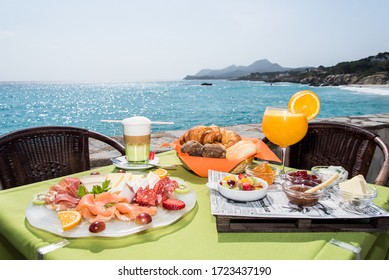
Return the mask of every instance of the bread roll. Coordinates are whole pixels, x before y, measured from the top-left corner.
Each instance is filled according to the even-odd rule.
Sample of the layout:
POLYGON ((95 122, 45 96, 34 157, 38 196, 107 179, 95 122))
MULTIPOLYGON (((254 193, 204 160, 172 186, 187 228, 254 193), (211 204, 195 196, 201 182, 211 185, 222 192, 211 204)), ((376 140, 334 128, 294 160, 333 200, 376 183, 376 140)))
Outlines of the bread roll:
POLYGON ((235 144, 227 149, 226 156, 227 159, 234 160, 244 160, 255 155, 258 151, 256 144, 249 140, 241 140, 235 144))
POLYGON ((193 140, 190 140, 182 145, 181 148, 181 152, 186 153, 191 156, 202 156, 203 145, 197 141, 193 140))
POLYGON ((223 145, 219 144, 206 144, 203 146, 202 153, 202 157, 215 158, 226 158, 226 149, 223 145))

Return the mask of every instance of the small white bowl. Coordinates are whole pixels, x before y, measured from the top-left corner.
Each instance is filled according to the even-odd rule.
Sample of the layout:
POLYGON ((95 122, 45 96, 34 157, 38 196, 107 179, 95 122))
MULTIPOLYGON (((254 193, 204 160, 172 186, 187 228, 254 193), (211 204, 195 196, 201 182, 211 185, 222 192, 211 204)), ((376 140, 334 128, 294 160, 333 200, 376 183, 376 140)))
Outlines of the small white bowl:
POLYGON ((212 189, 216 190, 223 196, 229 199, 242 202, 246 202, 258 200, 263 198, 267 195, 268 187, 268 183, 264 180, 260 178, 255 177, 258 182, 260 182, 263 187, 261 190, 253 190, 247 191, 241 190, 231 189, 224 187, 220 184, 221 179, 215 184, 208 184, 208 186, 212 189))

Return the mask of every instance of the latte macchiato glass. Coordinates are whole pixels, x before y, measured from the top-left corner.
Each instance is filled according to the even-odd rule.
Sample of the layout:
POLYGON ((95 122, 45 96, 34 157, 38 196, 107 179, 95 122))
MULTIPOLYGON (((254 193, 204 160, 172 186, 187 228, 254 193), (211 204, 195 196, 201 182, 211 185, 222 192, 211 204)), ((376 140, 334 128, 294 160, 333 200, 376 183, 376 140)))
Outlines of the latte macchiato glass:
POLYGON ((123 134, 126 154, 126 158, 129 163, 133 163, 138 164, 147 163, 149 159, 150 150, 151 128, 151 122, 148 118, 144 117, 137 116, 135 117, 127 118, 122 121, 123 129, 123 134))

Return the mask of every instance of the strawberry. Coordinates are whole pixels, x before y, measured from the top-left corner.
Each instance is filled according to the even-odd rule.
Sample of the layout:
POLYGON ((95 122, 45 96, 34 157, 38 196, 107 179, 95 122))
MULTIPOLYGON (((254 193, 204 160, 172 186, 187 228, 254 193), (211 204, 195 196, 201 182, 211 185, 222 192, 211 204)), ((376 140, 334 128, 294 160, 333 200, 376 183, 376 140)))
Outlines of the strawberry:
POLYGON ((248 182, 244 182, 242 185, 244 191, 250 191, 251 189, 251 184, 248 182))
POLYGON ((182 200, 171 198, 167 198, 169 199, 165 199, 162 203, 163 208, 167 210, 180 210, 186 207, 185 202, 182 201, 182 200))
POLYGON ((239 180, 243 180, 242 179, 247 177, 247 174, 241 173, 239 174, 238 175, 239 180))

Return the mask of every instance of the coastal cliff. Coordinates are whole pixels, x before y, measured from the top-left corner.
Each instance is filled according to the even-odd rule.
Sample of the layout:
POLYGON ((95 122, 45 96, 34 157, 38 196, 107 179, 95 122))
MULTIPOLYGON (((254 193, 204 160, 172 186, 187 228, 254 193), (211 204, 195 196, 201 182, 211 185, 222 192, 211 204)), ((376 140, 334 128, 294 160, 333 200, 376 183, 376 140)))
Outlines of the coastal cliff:
POLYGON ((268 83, 285 82, 305 84, 313 86, 334 86, 356 84, 364 85, 362 84, 389 85, 389 52, 382 53, 355 61, 349 62, 342 62, 330 67, 320 66, 316 68, 309 68, 302 70, 293 69, 293 70, 275 73, 275 72, 260 73, 258 72, 237 78, 236 80, 263 81, 268 83))

